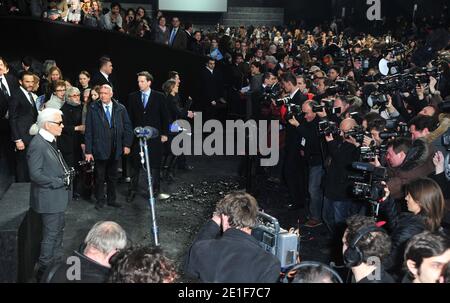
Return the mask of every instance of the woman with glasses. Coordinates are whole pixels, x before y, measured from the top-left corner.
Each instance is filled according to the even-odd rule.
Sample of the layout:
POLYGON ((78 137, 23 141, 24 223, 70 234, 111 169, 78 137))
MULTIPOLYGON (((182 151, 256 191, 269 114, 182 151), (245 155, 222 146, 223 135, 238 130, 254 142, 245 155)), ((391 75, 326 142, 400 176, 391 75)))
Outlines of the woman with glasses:
MULTIPOLYGON (((83 108, 80 97, 80 90, 74 86, 67 89, 65 96, 65 102, 61 109, 63 114, 62 119, 64 126, 61 136, 57 141, 59 150, 60 149, 64 159, 70 167, 74 167, 77 173, 80 170, 79 163, 82 159, 82 152, 81 145, 83 142, 84 131, 85 127, 82 123, 82 112, 83 108)), ((73 199, 78 200, 80 196, 80 183, 77 177, 80 174, 76 174, 73 184, 73 199)))
POLYGON ((59 80, 57 80, 57 81, 53 83, 53 92, 49 100, 44 104, 45 108, 50 108, 61 109, 61 108, 64 104, 64 97, 66 93, 66 85, 65 81, 59 80))

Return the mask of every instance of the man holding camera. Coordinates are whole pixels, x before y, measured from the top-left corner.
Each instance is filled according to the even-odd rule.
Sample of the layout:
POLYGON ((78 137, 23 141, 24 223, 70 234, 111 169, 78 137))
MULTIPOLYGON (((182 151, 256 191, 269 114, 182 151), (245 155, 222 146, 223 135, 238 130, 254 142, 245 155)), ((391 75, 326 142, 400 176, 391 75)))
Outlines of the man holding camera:
MULTIPOLYGON (((283 176, 287 185, 290 197, 292 200, 292 204, 287 205, 291 209, 297 209, 305 204, 306 182, 304 174, 305 168, 305 164, 303 158, 300 153, 300 139, 298 134, 295 129, 296 126, 294 126, 289 123, 286 127, 285 160, 283 168, 283 176)), ((287 73, 282 76, 282 86, 284 90, 289 96, 288 102, 295 106, 301 106, 306 99, 302 94, 297 85, 297 78, 291 73, 287 73)))
POLYGON ((225 196, 222 200, 218 202, 213 216, 200 231, 188 252, 185 267, 185 273, 204 282, 211 283, 275 283, 279 278, 281 267, 280 261, 274 256, 260 247, 257 240, 251 235, 252 229, 257 222, 258 206, 254 197, 245 192, 234 192, 225 196))
POLYGON ((353 163, 359 160, 359 144, 353 137, 346 134, 357 126, 357 122, 354 119, 348 118, 342 121, 340 125, 340 134, 338 137, 331 134, 325 136, 327 143, 330 158, 330 162, 327 168, 327 172, 324 180, 325 184, 324 201, 324 219, 331 233, 334 234, 339 226, 344 224, 349 217, 356 213, 357 207, 349 193, 349 189, 351 182, 347 177, 354 172, 351 168, 353 163))
POLYGON ((37 121, 39 129, 38 134, 34 136, 28 148, 27 159, 31 183, 30 196, 30 208, 37 213, 41 215, 43 232, 38 266, 37 277, 38 281, 48 266, 55 261, 56 257, 62 257, 63 253, 62 251, 63 231, 65 223, 65 213, 70 197, 70 182, 71 184, 70 170, 57 147, 56 138, 60 136, 63 128, 62 113, 60 110, 48 108, 40 112, 37 121))
POLYGON ((313 107, 318 105, 314 100, 308 100, 302 104, 302 112, 304 116, 304 122, 300 123, 294 114, 289 120, 290 125, 294 127, 297 133, 297 135, 301 137, 300 147, 304 162, 308 168, 308 190, 310 198, 308 205, 308 220, 304 226, 311 227, 321 226, 323 201, 323 193, 321 187, 321 181, 324 173, 322 145, 321 139, 319 132, 319 123, 320 119, 318 115, 313 111, 313 107))

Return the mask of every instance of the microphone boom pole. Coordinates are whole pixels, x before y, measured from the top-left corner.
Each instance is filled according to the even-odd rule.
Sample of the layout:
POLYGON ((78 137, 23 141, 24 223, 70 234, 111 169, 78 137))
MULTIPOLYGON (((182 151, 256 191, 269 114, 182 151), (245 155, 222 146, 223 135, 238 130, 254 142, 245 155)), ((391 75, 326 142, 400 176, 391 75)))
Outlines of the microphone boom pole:
POLYGON ((138 131, 134 130, 138 138, 139 138, 140 148, 141 163, 146 165, 147 178, 148 184, 149 196, 149 200, 148 200, 151 212, 152 227, 151 228, 154 240, 155 246, 160 246, 159 239, 159 229, 157 225, 156 219, 155 200, 153 192, 152 181, 150 166, 148 146, 147 141, 149 138, 149 136, 141 135, 138 131))

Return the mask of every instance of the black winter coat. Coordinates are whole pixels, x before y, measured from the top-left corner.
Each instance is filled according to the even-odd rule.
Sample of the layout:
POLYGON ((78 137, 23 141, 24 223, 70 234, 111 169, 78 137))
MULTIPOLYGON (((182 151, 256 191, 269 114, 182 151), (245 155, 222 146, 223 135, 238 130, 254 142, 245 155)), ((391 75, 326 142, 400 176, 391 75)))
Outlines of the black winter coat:
POLYGON ((189 250, 185 267, 185 273, 192 277, 199 279, 203 282, 234 283, 273 283, 277 282, 280 273, 281 265, 279 261, 276 257, 265 251, 260 247, 257 240, 251 236, 237 229, 231 228, 221 235, 220 227, 211 219, 202 229, 189 250))

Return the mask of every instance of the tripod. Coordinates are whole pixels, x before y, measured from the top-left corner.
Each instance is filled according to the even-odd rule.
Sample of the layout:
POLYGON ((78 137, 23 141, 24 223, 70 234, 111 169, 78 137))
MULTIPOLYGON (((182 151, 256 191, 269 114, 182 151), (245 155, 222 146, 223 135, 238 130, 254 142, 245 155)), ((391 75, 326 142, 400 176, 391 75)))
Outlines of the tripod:
POLYGON ((150 166, 149 155, 149 151, 147 141, 150 137, 143 135, 138 135, 140 147, 140 151, 141 163, 143 165, 145 164, 144 170, 147 172, 148 187, 149 193, 149 200, 148 200, 151 211, 152 227, 152 232, 155 246, 159 246, 159 237, 158 235, 159 231, 156 220, 155 200, 153 192, 152 181, 150 166))

